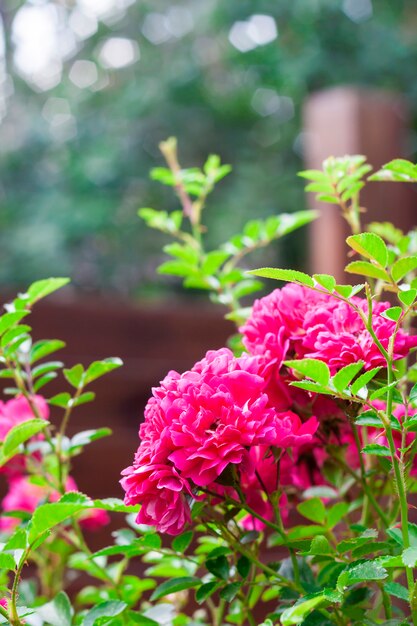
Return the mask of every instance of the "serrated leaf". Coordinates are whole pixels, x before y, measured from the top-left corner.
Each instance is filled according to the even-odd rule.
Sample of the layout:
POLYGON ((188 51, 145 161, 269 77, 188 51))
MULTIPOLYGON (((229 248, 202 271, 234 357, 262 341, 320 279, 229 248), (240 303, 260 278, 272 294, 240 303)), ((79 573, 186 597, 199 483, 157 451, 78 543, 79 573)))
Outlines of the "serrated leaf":
POLYGON ((21 311, 16 311, 3 314, 0 318, 0 335, 2 335, 13 326, 18 323, 22 319, 29 314, 29 311, 23 310, 21 311))
POLYGON ((238 560, 236 565, 238 572, 242 578, 246 578, 248 575, 250 571, 251 567, 251 563, 249 559, 245 556, 241 556, 238 560))
POLYGON ((288 367, 305 376, 312 379, 315 382, 324 387, 328 386, 330 379, 330 370, 325 362, 315 359, 308 359, 284 361, 284 364, 288 367))
POLYGON ((25 442, 33 436, 45 429, 49 424, 49 422, 43 419, 39 419, 35 418, 16 425, 9 431, 5 438, 2 449, 2 458, 0 461, 0 465, 4 465, 4 459, 8 459, 16 453, 20 445, 25 442))
POLYGON ((407 589, 402 585, 398 583, 394 582, 388 582, 384 584, 384 588, 387 593, 407 602, 408 602, 409 598, 409 594, 407 589))
POLYGON ((339 578, 343 577, 346 573, 346 586, 358 582, 372 580, 384 580, 389 575, 385 569, 378 561, 374 560, 375 561, 365 561, 350 567, 347 571, 343 572, 339 578))
POLYGON ((387 309, 381 313, 381 316, 392 321, 393 321, 397 322, 400 318, 403 312, 402 308, 399 306, 394 306, 387 309))
POLYGON ((383 396, 386 395, 389 390, 394 388, 396 387, 398 383, 397 381, 394 381, 388 385, 379 388, 372 392, 369 398, 371 400, 373 400, 383 396))
POLYGON ((306 501, 301 502, 297 507, 298 512, 305 517, 310 520, 317 523, 322 524, 326 521, 326 509, 322 501, 318 498, 313 498, 313 499, 306 501))
POLYGON ((57 406, 61 408, 66 408, 71 400, 71 395, 67 392, 63 392, 56 395, 49 399, 48 398, 48 403, 54 406, 57 406))
POLYGON ((201 604, 215 592, 219 586, 219 581, 212 581, 202 585, 197 589, 196 594, 196 600, 198 604, 201 604))
POLYGON ((30 362, 33 363, 65 347, 65 342, 58 340, 41 340, 33 344, 30 354, 30 362))
POLYGON ((112 434, 112 430, 108 428, 104 427, 99 429, 92 429, 80 432, 75 435, 70 441, 69 451, 75 448, 82 447, 86 446, 92 442, 112 434))
POLYGON ((353 235, 347 238, 346 241, 351 248, 366 258, 376 261, 383 269, 387 265, 388 255, 388 251, 385 243, 382 238, 374 233, 362 233, 357 235, 353 235))
POLYGON ((312 539, 310 547, 308 554, 313 555, 328 555, 332 553, 332 549, 328 540, 324 535, 317 535, 312 539))
POLYGON ((358 361, 358 362, 350 364, 344 367, 340 370, 337 373, 331 380, 332 384, 338 391, 343 392, 354 378, 364 366, 364 361, 358 361))
POLYGON ((334 395, 332 390, 322 386, 317 383, 308 381, 303 381, 299 382, 295 381, 290 383, 290 386, 293 386, 302 389, 306 391, 328 395, 334 395))
POLYGON ((341 602, 343 598, 341 594, 330 589, 324 589, 323 591, 308 595, 298 601, 295 605, 284 610, 280 618, 282 626, 291 626, 304 623, 306 617, 316 609, 321 606, 330 604, 334 602, 341 602))
POLYGON ((220 594, 221 599, 226 600, 224 601, 230 602, 235 598, 237 594, 240 590, 242 586, 242 582, 234 582, 227 585, 221 590, 219 596, 220 594))
POLYGON ((361 275, 389 282, 389 276, 387 272, 371 263, 364 261, 354 261, 345 266, 344 270, 348 273, 361 275))
POLYGON ((102 376, 122 366, 123 364, 122 360, 117 357, 110 357, 99 361, 93 362, 87 369, 85 373, 84 380, 84 384, 88 384, 92 382, 102 376))
POLYGON ((410 289, 406 291, 399 291, 397 295, 402 304, 408 307, 412 305, 415 300, 417 296, 417 290, 415 289, 410 289))
POLYGON ((53 600, 36 609, 36 614, 44 620, 48 624, 51 626, 71 626, 74 612, 67 594, 62 590, 53 600))
POLYGON ((183 261, 176 260, 172 261, 167 261, 158 266, 157 270, 158 274, 178 276, 183 277, 187 277, 195 272, 196 270, 195 266, 183 261))
POLYGON ((215 576, 224 580, 228 580, 230 570, 228 561, 226 557, 222 555, 215 558, 209 558, 205 563, 207 570, 215 576))
POLYGON ((250 271, 247 273, 266 278, 288 282, 293 282, 302 284, 310 287, 314 287, 314 282, 312 278, 308 275, 302 272, 297 271, 293 270, 284 269, 268 268, 261 268, 250 271))
POLYGON ((365 454, 370 454, 379 456, 390 457, 391 455, 389 448, 385 446, 378 444, 368 444, 362 448, 361 452, 365 454))
POLYGON ((43 504, 36 509, 32 517, 29 533, 29 540, 30 542, 34 541, 37 537, 50 530, 70 517, 87 508, 85 503, 77 502, 61 502, 56 502, 43 504))
POLYGON ((154 590, 150 599, 152 602, 172 593, 196 587, 201 585, 201 579, 194 577, 189 576, 183 577, 173 578, 169 580, 165 581, 154 590))
POLYGON ((403 564, 407 567, 413 568, 416 566, 417 562, 417 547, 409 547, 404 550, 402 554, 402 560, 403 564))
POLYGON ((319 285, 323 287, 330 292, 334 292, 333 291, 336 285, 336 281, 334 277, 330 275, 326 274, 313 274, 313 278, 317 283, 319 285))
POLYGON ((409 161, 404 159, 395 159, 384 165, 380 170, 379 170, 369 177, 369 180, 407 182, 415 182, 417 179, 417 167, 409 161))
POLYGON ((367 371, 363 374, 352 384, 350 388, 353 395, 355 395, 372 380, 375 376, 381 369, 381 367, 377 367, 367 371))
POLYGON ((401 258, 394 263, 392 267, 391 272, 392 277, 395 282, 399 282, 405 276, 410 272, 417 268, 417 256, 411 256, 407 257, 401 258))
POLYGON ((47 296, 68 284, 71 280, 68 278, 47 278, 49 279, 40 280, 35 282, 30 285, 28 289, 26 294, 28 297, 28 303, 33 304, 43 298, 47 296))
POLYGON ((84 368, 81 364, 77 364, 69 369, 63 369, 63 373, 66 379, 73 387, 78 388, 81 382, 84 372, 84 368))
POLYGON ((112 600, 108 600, 110 601, 105 601, 92 608, 86 615, 82 623, 82 626, 95 626, 98 620, 102 618, 109 617, 113 617, 119 615, 128 607, 127 603, 120 601, 112 600))

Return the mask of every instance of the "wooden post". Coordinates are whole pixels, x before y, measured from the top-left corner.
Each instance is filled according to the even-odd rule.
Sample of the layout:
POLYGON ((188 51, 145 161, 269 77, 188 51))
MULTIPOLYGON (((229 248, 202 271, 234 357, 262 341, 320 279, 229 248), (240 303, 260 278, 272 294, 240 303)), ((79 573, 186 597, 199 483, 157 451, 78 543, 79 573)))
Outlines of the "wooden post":
MULTIPOLYGON (((323 160, 329 156, 342 156, 348 154, 364 154, 375 169, 394 158, 407 158, 406 142, 409 127, 407 106, 403 98, 398 95, 376 90, 368 90, 355 87, 339 87, 313 94, 307 101, 304 108, 305 164, 307 168, 320 169, 323 160)), ((320 209, 321 217, 312 224, 310 230, 310 272, 334 274, 339 281, 352 282, 352 277, 344 273, 347 247, 344 241, 349 231, 336 206, 317 202, 310 193, 309 206, 320 209)), ((404 230, 411 228, 415 222, 413 215, 414 191, 409 185, 377 182, 369 184, 363 192, 361 202, 369 210, 363 217, 363 225, 374 221, 391 221, 404 230)))

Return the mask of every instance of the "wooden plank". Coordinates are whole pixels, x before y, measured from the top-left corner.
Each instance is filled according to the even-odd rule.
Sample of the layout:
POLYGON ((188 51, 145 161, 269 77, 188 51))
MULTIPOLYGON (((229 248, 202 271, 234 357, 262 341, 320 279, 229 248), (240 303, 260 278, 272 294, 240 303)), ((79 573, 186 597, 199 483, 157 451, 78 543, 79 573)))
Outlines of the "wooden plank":
MULTIPOLYGON (((364 154, 375 169, 393 158, 409 157, 406 149, 409 125, 409 117, 406 103, 400 95, 354 87, 338 87, 313 94, 307 101, 304 108, 305 164, 307 168, 320 168, 323 160, 329 156, 342 156, 346 154, 364 154)), ((333 274, 341 281, 351 281, 352 277, 343 273, 347 249, 344 239, 350 233, 336 206, 316 202, 313 195, 309 193, 309 206, 320 209, 321 217, 310 226, 310 267, 312 272, 333 274)), ((362 220, 364 224, 374 221, 393 221, 398 226, 408 231, 415 223, 413 205, 415 201, 415 192, 410 186, 385 183, 372 183, 364 190, 362 202, 369 210, 362 220)))

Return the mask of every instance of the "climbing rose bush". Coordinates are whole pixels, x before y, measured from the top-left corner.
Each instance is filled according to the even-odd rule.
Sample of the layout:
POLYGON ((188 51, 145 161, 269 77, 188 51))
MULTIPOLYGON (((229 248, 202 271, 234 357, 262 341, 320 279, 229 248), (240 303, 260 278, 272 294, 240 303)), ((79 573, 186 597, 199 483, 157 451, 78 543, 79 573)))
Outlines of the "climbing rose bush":
POLYGON ((362 232, 360 192, 367 179, 417 182, 417 166, 397 159, 369 178, 371 169, 362 156, 326 160, 321 171, 302 172, 319 199, 339 206, 353 233, 345 240, 351 251, 346 273, 360 276, 358 284, 340 284, 329 274, 308 274, 283 268, 263 268, 250 272, 243 271, 244 256, 317 217, 310 211, 251 221, 241 232, 209 252, 202 217, 207 195, 230 168, 211 155, 202 169, 183 170, 178 161, 175 139, 160 145, 169 168, 157 168, 153 176, 176 190, 182 211, 139 210, 146 223, 176 240, 164 248, 169 258, 158 271, 183 277, 184 285, 208 291, 211 299, 225 306, 238 331, 225 347, 210 351, 184 373, 170 371, 154 390, 139 421, 138 438, 132 443, 131 464, 122 471, 121 498, 93 499, 79 490, 72 477, 72 459, 109 431, 103 428, 67 435, 71 412, 95 396, 86 387, 121 363, 113 358, 63 369, 65 391, 51 396, 44 388, 61 370, 62 362, 42 360, 63 346, 55 340, 33 342, 26 318, 37 300, 65 284, 63 278, 38 282, 8 305, 0 321, 0 375, 13 380, 12 397, 0 403, 0 471, 6 489, 0 519, 0 622, 17 626, 122 626, 138 624, 145 626, 379 626, 417 626, 417 531, 414 496, 417 491, 417 381, 415 316, 417 299, 417 232, 404 233, 388 223, 372 224, 362 232), (265 286, 258 278, 282 281, 250 307, 250 296, 265 286), (123 525, 116 527, 116 515, 123 515, 123 525), (109 521, 112 529, 102 541, 109 521))

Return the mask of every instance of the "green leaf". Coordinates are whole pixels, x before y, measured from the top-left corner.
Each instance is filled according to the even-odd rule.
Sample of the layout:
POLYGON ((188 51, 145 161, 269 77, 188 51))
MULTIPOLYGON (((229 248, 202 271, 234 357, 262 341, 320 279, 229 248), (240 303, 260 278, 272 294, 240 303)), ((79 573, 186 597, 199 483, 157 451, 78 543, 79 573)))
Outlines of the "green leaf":
POLYGON ((196 594, 196 600, 198 604, 202 603, 215 592, 218 588, 220 583, 217 581, 212 581, 202 585, 197 589, 196 594))
POLYGON ((331 395, 334 395, 331 389, 322 386, 314 382, 306 381, 299 382, 291 382, 290 385, 304 390, 309 391, 316 393, 331 395))
POLYGON ((417 167, 412 163, 404 159, 395 159, 384 165, 380 170, 379 170, 369 177, 369 180, 376 181, 385 181, 408 182, 413 182, 417 181, 417 167))
POLYGON ((216 273, 226 260, 230 257, 230 253, 226 251, 220 250, 215 250, 210 252, 205 256, 203 261, 201 265, 201 272, 205 275, 211 275, 216 273))
POLYGON ((87 369, 85 373, 84 380, 84 384, 88 384, 109 372, 122 366, 123 364, 122 360, 117 357, 110 357, 99 361, 93 362, 87 369))
POLYGON ((391 456, 389 448, 385 446, 378 444, 368 444, 362 448, 361 452, 365 454, 370 454, 380 456, 389 457, 391 456))
POLYGON ((138 511, 140 505, 125 505, 122 499, 116 498, 107 498, 103 499, 95 499, 93 505, 94 503, 94 508, 97 508, 109 511, 117 512, 134 513, 138 511))
POLYGON ((36 609, 36 614, 51 626, 71 626, 74 612, 67 594, 62 590, 53 600, 36 609))
POLYGON ((411 289, 411 288, 406 291, 399 291, 397 295, 399 299, 402 303, 404 305, 407 307, 411 306, 415 300, 417 296, 417 289, 411 289))
POLYGON ((41 340, 33 344, 30 354, 30 362, 31 364, 65 347, 65 342, 58 340, 41 340))
POLYGON ((292 626, 298 624, 302 624, 307 616, 314 610, 321 606, 333 603, 340 603, 343 598, 342 594, 331 589, 323 589, 323 591, 305 596, 293 606, 284 610, 280 618, 282 626, 292 626))
POLYGON ((29 541, 32 542, 39 536, 55 527, 72 516, 87 508, 85 501, 75 502, 63 502, 60 501, 56 502, 43 504, 36 509, 32 517, 29 533, 29 541))
POLYGON ((85 392, 78 396, 73 398, 70 404, 75 407, 80 405, 94 401, 95 397, 95 393, 93 392, 85 392))
POLYGON ((410 272, 417 268, 417 256, 410 256, 408 257, 400 258, 394 263, 391 270, 391 274, 394 281, 398 282, 406 276, 410 272))
POLYGON ((404 550, 402 554, 402 561, 406 567, 414 568, 416 566, 417 562, 417 547, 409 547, 404 550))
POLYGON ((71 400, 71 395, 67 392, 63 392, 56 395, 49 399, 48 398, 48 403, 51 405, 60 407, 61 408, 66 408, 70 402, 71 400))
POLYGON ((313 499, 306 501, 301 502, 297 507, 298 512, 305 517, 311 521, 316 522, 320 524, 324 524, 326 517, 326 509, 322 501, 318 498, 313 498, 313 499))
POLYGON ((157 272, 160 274, 174 275, 175 276, 186 277, 195 272, 196 270, 195 266, 185 262, 176 260, 174 261, 167 261, 163 263, 158 267, 157 272))
POLYGON ((4 464, 7 460, 17 453, 19 446, 33 436, 46 428, 49 424, 49 422, 43 419, 31 419, 16 425, 9 431, 4 441, 1 453, 0 466, 4 464))
POLYGON ((63 367, 63 363, 58 361, 52 361, 54 362, 49 362, 43 363, 37 366, 32 369, 32 377, 35 378, 60 368, 63 367))
POLYGON ((229 576, 229 572, 230 570, 228 561, 225 556, 222 555, 215 558, 209 558, 205 563, 207 570, 215 576, 224 580, 228 580, 229 576))
POLYGON ((18 323, 21 319, 29 314, 29 311, 23 310, 19 311, 11 312, 3 314, 0 318, 0 335, 2 335, 13 326, 18 323))
POLYGON ((394 582, 388 582, 384 584, 384 588, 387 593, 407 602, 408 602, 409 598, 409 594, 407 589, 402 585, 398 583, 394 582))
POLYGON ((356 274, 381 280, 389 282, 389 276, 386 271, 378 267, 371 263, 364 261, 355 261, 350 263, 344 268, 347 273, 356 274))
POLYGON ((403 311, 401 307, 399 306, 394 306, 387 309, 381 313, 381 316, 390 320, 395 321, 395 322, 399 320, 402 315, 403 311))
POLYGON ((376 262, 383 268, 387 265, 388 257, 388 251, 385 243, 381 237, 373 233, 362 233, 357 235, 353 235, 347 238, 346 241, 351 248, 363 256, 376 262))
POLYGON ((221 599, 228 601, 226 602, 231 602, 235 597, 240 590, 242 586, 242 582, 234 582, 227 585, 221 590, 219 596, 220 594, 221 599))
POLYGON ((192 540, 193 536, 193 531, 188 531, 182 534, 175 537, 172 542, 172 548, 175 552, 184 553, 189 546, 192 540))
POLYGON ((201 584, 201 579, 194 577, 189 576, 185 577, 172 578, 164 582, 155 589, 150 599, 152 602, 172 593, 200 586, 201 584))
POLYGON ((324 535, 317 535, 312 539, 310 547, 308 554, 311 555, 327 555, 332 554, 332 549, 328 540, 324 535))
POLYGON ((336 285, 336 281, 334 277, 330 275, 326 274, 313 274, 313 278, 316 282, 319 285, 325 288, 325 289, 330 292, 334 292, 333 291, 336 285))
POLYGON ((381 367, 377 367, 367 371, 363 374, 352 384, 350 388, 353 395, 355 395, 372 380, 379 371, 380 371, 381 367))
POLYGON ((37 392, 49 382, 57 377, 57 373, 55 372, 50 372, 46 374, 37 379, 33 386, 33 391, 37 392))
POLYGON ((375 561, 366 561, 350 566, 348 570, 346 570, 340 574, 337 586, 340 590, 339 584, 344 587, 362 581, 377 580, 384 580, 388 575, 386 570, 378 561, 374 560, 375 561))
POLYGON ((376 399, 385 395, 386 395, 389 390, 394 388, 396 387, 398 383, 397 381, 394 381, 388 385, 383 386, 379 388, 372 392, 369 399, 372 400, 376 399))
POLYGON ((94 626, 100 618, 111 617, 119 615, 128 607, 127 603, 120 601, 112 600, 110 601, 105 601, 92 608, 86 615, 82 623, 82 626, 94 626))
POLYGON ((325 387, 329 384, 330 378, 330 370, 325 362, 315 359, 308 359, 285 361, 283 362, 288 367, 320 384, 325 387))
POLYGON ((242 578, 246 578, 248 575, 250 571, 251 567, 251 562, 246 556, 242 556, 238 558, 237 565, 236 565, 238 572, 242 578))
POLYGON ((164 246, 163 250, 168 254, 177 258, 189 264, 194 265, 198 263, 199 255, 198 251, 190 245, 186 245, 175 242, 164 246))
POLYGON ((355 424, 360 426, 364 426, 382 428, 384 427, 382 421, 375 411, 369 410, 362 413, 355 419, 355 424))
POLYGON ((92 442, 111 435, 112 433, 111 429, 105 427, 98 429, 92 429, 80 432, 75 435, 70 441, 69 448, 69 452, 75 448, 84 447, 92 442))
POLYGON ((261 269, 252 270, 247 273, 262 277, 289 282, 293 282, 302 284, 310 287, 314 287, 314 282, 312 278, 308 275, 302 272, 297 271, 293 270, 284 269, 266 268, 259 268, 261 269))
POLYGON ((327 511, 327 519, 326 526, 331 529, 333 529, 347 514, 349 510, 349 505, 344 502, 338 502, 329 509, 327 511))
POLYGON ((71 280, 68 278, 50 278, 38 281, 37 281, 30 285, 27 291, 28 303, 31 305, 61 288, 68 284, 71 280))
POLYGON ((350 364, 344 367, 340 370, 337 373, 331 380, 332 383, 336 390, 342 392, 344 391, 355 376, 357 375, 364 365, 364 361, 358 361, 358 362, 350 364))
POLYGON ((78 388, 82 380, 84 372, 84 367, 80 364, 76 364, 72 368, 63 370, 63 373, 66 379, 72 387, 78 388))
POLYGON ((10 329, 2 336, 0 344, 3 348, 12 344, 21 339, 25 340, 29 338, 28 334, 31 330, 31 327, 27 325, 19 325, 10 329))

